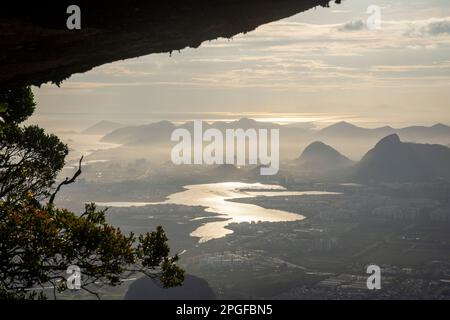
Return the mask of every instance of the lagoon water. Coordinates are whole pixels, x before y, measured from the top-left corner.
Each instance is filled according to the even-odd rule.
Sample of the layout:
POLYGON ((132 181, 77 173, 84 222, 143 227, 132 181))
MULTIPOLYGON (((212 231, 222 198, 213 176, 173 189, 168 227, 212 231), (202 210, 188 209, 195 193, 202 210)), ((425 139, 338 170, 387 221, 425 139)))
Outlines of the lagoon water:
POLYGON ((239 182, 222 182, 224 183, 201 184, 184 186, 185 190, 169 195, 165 201, 161 202, 110 202, 96 203, 101 206, 116 207, 147 206, 148 205, 167 204, 171 204, 193 206, 204 206, 206 212, 219 214, 218 218, 222 218, 225 220, 209 222, 207 221, 209 217, 204 217, 205 223, 192 232, 190 236, 198 237, 200 243, 214 239, 221 238, 234 231, 226 228, 230 223, 253 222, 271 222, 298 221, 306 218, 302 215, 285 211, 272 209, 267 209, 253 204, 241 203, 229 200, 244 198, 284 196, 327 195, 338 194, 332 192, 310 191, 287 191, 282 186, 257 183, 252 184, 239 182))

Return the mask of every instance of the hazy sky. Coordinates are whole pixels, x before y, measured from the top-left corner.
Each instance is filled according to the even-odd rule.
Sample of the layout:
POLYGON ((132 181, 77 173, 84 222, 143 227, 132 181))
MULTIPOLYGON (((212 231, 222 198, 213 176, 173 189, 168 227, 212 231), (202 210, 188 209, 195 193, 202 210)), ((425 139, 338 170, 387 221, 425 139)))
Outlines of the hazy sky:
POLYGON ((302 121, 319 120, 324 122, 344 119, 351 122, 372 125, 380 123, 398 126, 413 124, 450 123, 450 4, 449 0, 397 1, 344 0, 343 4, 308 11, 287 19, 262 26, 252 32, 229 39, 221 39, 204 43, 199 49, 187 49, 171 54, 157 54, 103 65, 83 74, 74 75, 60 86, 47 85, 34 89, 39 106, 33 121, 42 123, 66 114, 80 113, 88 126, 98 119, 130 121, 135 118, 148 123, 162 118, 175 119, 193 118, 230 119, 245 115, 253 117, 288 118, 302 121), (370 4, 381 6, 381 30, 369 30, 366 25, 367 17, 366 10, 370 4))

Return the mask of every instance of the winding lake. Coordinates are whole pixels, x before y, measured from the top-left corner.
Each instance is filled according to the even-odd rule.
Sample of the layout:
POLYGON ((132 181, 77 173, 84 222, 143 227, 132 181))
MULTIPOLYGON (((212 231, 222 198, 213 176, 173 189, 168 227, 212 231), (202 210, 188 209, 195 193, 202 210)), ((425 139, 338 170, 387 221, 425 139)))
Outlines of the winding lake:
POLYGON ((252 222, 272 222, 295 221, 303 220, 305 217, 299 214, 289 212, 280 210, 268 209, 252 204, 235 202, 230 200, 242 198, 252 198, 262 196, 268 197, 318 195, 333 195, 339 193, 316 191, 287 191, 282 186, 257 183, 252 184, 239 182, 226 182, 222 183, 202 184, 184 186, 185 190, 169 195, 165 201, 161 202, 98 202, 98 206, 117 207, 121 207, 142 206, 164 204, 171 204, 191 206, 204 206, 206 212, 216 213, 225 220, 209 222, 206 220, 210 217, 204 217, 205 223, 192 232, 191 236, 199 238, 199 242, 201 243, 214 239, 221 238, 233 232, 232 230, 226 228, 230 223, 252 222))

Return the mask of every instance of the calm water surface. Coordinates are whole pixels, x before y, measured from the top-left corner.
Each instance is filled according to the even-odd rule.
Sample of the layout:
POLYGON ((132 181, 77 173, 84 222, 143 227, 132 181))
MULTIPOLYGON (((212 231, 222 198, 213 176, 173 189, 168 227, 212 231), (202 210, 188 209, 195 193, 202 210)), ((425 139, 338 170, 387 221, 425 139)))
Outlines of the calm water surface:
POLYGON ((190 236, 198 237, 200 243, 214 239, 221 238, 233 232, 232 230, 226 228, 230 223, 252 222, 275 222, 296 221, 303 220, 305 217, 299 214, 273 209, 268 209, 252 204, 235 202, 230 200, 242 198, 252 198, 262 196, 268 197, 281 196, 327 195, 338 194, 333 192, 311 191, 287 191, 282 186, 257 183, 252 184, 239 182, 226 182, 222 183, 202 184, 184 186, 185 190, 169 195, 165 201, 161 202, 99 202, 98 205, 112 207, 123 207, 142 206, 162 204, 171 204, 193 206, 202 206, 206 208, 205 211, 217 214, 225 220, 219 221, 208 222, 208 217, 195 218, 198 220, 205 220, 205 223, 192 232, 190 236))

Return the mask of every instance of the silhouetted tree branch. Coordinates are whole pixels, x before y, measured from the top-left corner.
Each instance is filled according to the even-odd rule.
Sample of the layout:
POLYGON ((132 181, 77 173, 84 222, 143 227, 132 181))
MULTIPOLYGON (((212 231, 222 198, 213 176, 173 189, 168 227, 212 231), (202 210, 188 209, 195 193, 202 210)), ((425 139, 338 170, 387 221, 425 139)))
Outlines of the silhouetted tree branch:
POLYGON ((60 190, 63 185, 67 185, 75 182, 77 177, 82 174, 81 168, 81 164, 84 157, 85 156, 82 156, 79 161, 79 164, 78 169, 70 179, 67 176, 64 181, 63 181, 58 185, 56 189, 52 194, 50 198, 48 203, 51 205, 53 205, 55 197, 60 190))

